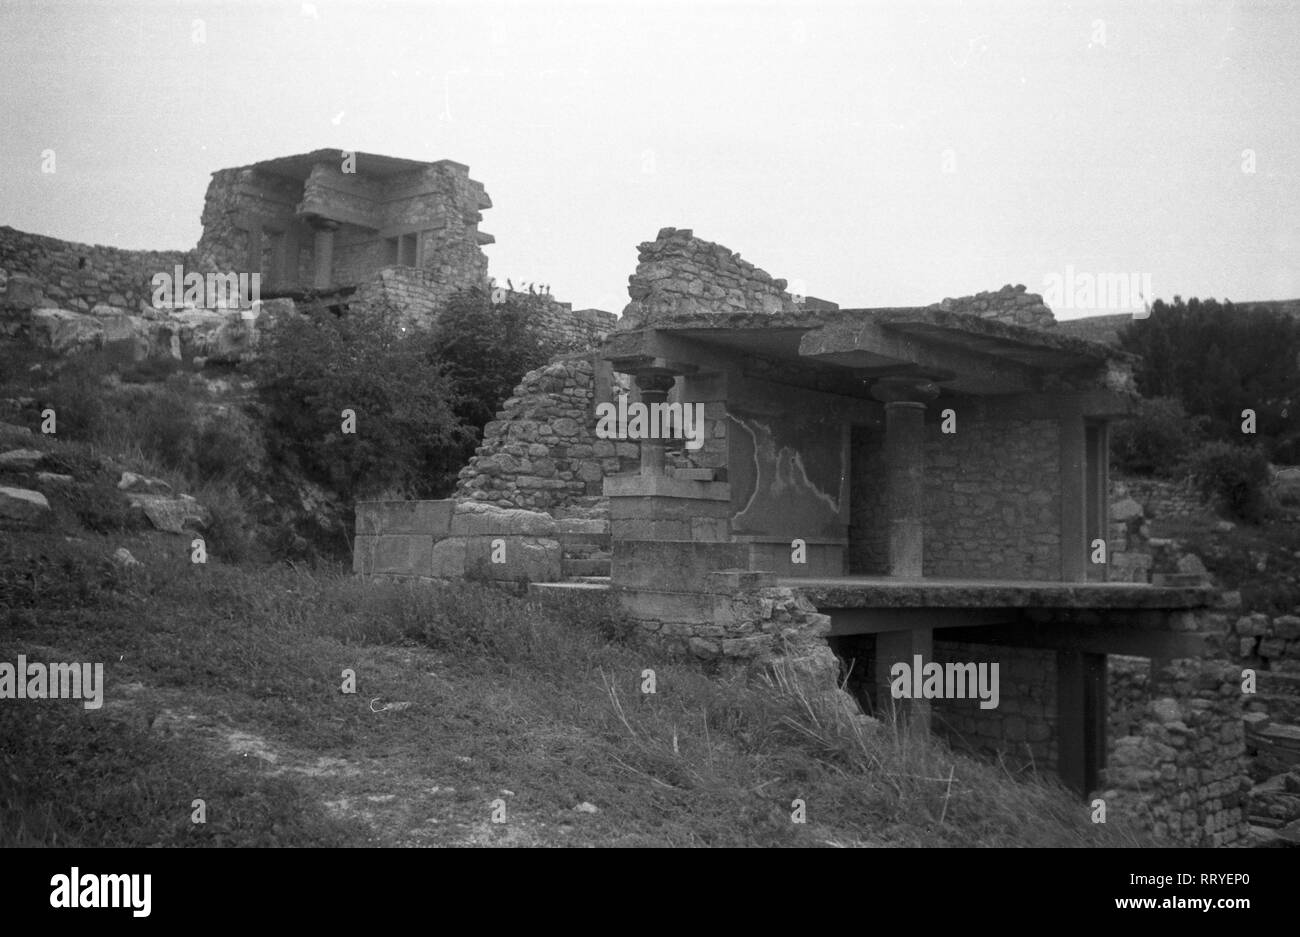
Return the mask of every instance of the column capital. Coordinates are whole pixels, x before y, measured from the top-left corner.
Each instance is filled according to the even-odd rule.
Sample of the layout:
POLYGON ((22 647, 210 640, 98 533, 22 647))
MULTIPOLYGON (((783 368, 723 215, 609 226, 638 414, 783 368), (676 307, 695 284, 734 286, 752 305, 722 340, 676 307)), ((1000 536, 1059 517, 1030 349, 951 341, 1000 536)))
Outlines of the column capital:
POLYGON ((674 386, 677 375, 665 369, 648 369, 634 373, 634 380, 637 387, 644 393, 658 393, 667 394, 674 386))
POLYGON ((886 377, 875 381, 870 391, 872 397, 887 404, 898 403, 916 403, 922 406, 939 396, 939 389, 936 384, 925 378, 886 377))

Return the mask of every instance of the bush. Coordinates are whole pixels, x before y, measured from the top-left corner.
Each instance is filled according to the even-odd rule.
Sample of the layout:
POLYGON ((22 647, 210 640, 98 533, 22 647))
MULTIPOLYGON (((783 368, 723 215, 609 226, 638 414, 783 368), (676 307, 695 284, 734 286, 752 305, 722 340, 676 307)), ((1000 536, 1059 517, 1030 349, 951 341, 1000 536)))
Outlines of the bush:
POLYGON ((66 359, 57 369, 52 381, 44 386, 37 395, 42 409, 50 408, 55 411, 57 436, 84 441, 94 441, 106 432, 112 432, 109 422, 111 416, 115 416, 105 402, 104 379, 110 370, 101 355, 89 353, 66 359))
POLYGON ((1178 400, 1171 398, 1141 399, 1136 413, 1130 418, 1116 423, 1111 430, 1111 461, 1121 471, 1142 475, 1156 475, 1168 477, 1178 473, 1184 459, 1194 444, 1202 439, 1205 419, 1189 417, 1178 400))
POLYGON ((1217 499, 1233 517, 1252 523, 1262 520, 1266 512, 1265 488, 1269 480, 1269 469, 1266 457, 1259 448, 1239 446, 1223 442, 1213 442, 1206 445, 1192 457, 1189 463, 1190 473, 1203 497, 1217 499))
POLYGON ((278 462, 296 466, 343 497, 355 498, 395 486, 414 497, 435 497, 445 493, 445 479, 455 474, 467 438, 473 438, 452 412, 453 386, 439 364, 430 331, 403 321, 394 309, 356 307, 346 316, 323 315, 289 320, 275 328, 254 368, 263 411, 268 455, 278 462), (354 411, 355 433, 342 432, 343 410, 354 411))
POLYGON ((540 296, 508 292, 500 302, 492 302, 490 294, 477 288, 454 293, 438 318, 433 337, 435 349, 456 391, 455 411, 464 423, 478 429, 492 419, 526 373, 546 363, 551 354, 550 339, 541 330, 536 317, 547 300, 540 296))

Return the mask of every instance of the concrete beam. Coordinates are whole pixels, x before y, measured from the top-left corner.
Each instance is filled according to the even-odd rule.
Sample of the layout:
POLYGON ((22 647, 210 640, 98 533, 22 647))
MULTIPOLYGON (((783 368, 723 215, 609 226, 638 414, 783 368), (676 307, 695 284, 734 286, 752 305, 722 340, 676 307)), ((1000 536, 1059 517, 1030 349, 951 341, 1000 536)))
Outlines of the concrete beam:
POLYGON ((916 376, 940 381, 955 391, 981 394, 1031 393, 1040 390, 1040 376, 1032 369, 987 354, 967 351, 953 346, 925 342, 871 322, 846 322, 830 324, 808 332, 800 339, 799 356, 851 368, 881 369, 910 364, 914 366, 916 376))

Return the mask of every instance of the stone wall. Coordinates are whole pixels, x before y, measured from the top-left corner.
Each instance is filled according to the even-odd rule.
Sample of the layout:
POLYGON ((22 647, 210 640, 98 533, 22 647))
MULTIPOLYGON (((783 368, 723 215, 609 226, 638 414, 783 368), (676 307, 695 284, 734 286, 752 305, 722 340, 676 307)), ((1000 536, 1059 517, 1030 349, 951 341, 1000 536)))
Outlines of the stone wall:
POLYGON ((619 328, 644 328, 661 318, 684 314, 751 312, 773 313, 794 311, 798 308, 786 289, 787 281, 773 278, 764 271, 741 259, 739 254, 721 245, 695 238, 690 229, 663 228, 659 231, 655 241, 640 243, 637 270, 629 279, 630 303, 625 307, 619 328))
MULTIPOLYGON (((358 286, 350 302, 369 305, 389 303, 411 320, 426 325, 432 324, 453 294, 466 287, 456 282, 447 282, 434 272, 414 267, 388 266, 367 277, 358 286)), ((617 317, 612 313, 596 309, 573 310, 571 304, 558 301, 547 295, 527 294, 515 291, 514 295, 528 298, 535 306, 535 322, 555 353, 579 352, 594 348, 617 325, 617 317)), ((485 282, 474 285, 485 289, 489 283, 485 282)))
POLYGON ((941 663, 999 663, 999 703, 995 709, 981 709, 979 699, 940 699, 932 702, 932 726, 935 733, 947 739, 954 747, 1001 758, 1013 770, 1032 768, 1040 773, 1056 772, 1060 747, 1057 741, 1058 708, 1055 652, 1051 651, 942 641, 934 641, 934 660, 941 663))
POLYGON ((1143 505, 1145 516, 1165 519, 1205 514, 1207 508, 1189 481, 1181 480, 1125 478, 1112 476, 1110 480, 1110 499, 1112 503, 1129 497, 1143 505))
POLYGON ((1051 580, 1060 579, 1060 484, 1058 423, 1051 420, 977 421, 959 408, 957 433, 943 434, 939 422, 927 422, 923 569, 927 576, 1051 580))
POLYGON ((1173 660, 1149 677, 1149 702, 1136 713, 1140 725, 1132 733, 1113 739, 1100 797, 1106 802, 1108 816, 1124 818, 1150 830, 1158 840, 1193 846, 1228 846, 1244 844, 1248 832, 1247 796, 1252 785, 1246 770, 1240 668, 1222 660, 1173 660))
POLYGON ((593 354, 565 356, 526 375, 495 419, 484 426, 483 442, 468 465, 460 471, 455 499, 549 512, 584 498, 601 496, 604 476, 638 468, 641 452, 637 442, 598 439, 595 434, 595 405, 598 399, 628 388, 619 375, 611 375, 603 362, 595 362, 593 354), (607 391, 596 387, 602 377, 609 382, 607 391))
POLYGON ((981 292, 975 295, 958 298, 946 298, 933 306, 947 311, 974 315, 1007 324, 1038 328, 1052 328, 1056 326, 1055 316, 1040 295, 1026 292, 1025 285, 1008 285, 995 292, 981 292))
POLYGON ((187 265, 190 254, 185 251, 136 251, 59 240, 0 226, 0 270, 5 271, 7 282, 0 294, 0 304, 5 303, 7 294, 37 290, 40 294, 23 300, 25 305, 37 307, 58 307, 86 313, 100 303, 122 308, 134 313, 150 308, 153 291, 150 279, 159 272, 172 273, 177 265, 187 265))

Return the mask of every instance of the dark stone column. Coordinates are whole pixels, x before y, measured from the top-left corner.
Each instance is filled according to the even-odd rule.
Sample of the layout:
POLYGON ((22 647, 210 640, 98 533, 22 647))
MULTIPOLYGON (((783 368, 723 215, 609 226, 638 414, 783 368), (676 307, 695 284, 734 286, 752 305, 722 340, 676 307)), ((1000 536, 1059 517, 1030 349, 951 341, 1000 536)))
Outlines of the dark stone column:
MULTIPOLYGON (((657 403, 664 403, 675 382, 675 377, 672 373, 657 369, 652 371, 643 371, 635 375, 635 382, 640 392, 641 400, 647 407, 657 403)), ((653 438, 640 439, 641 475, 664 475, 665 440, 653 438)))
POLYGON ((872 395, 885 402, 886 421, 884 450, 889 563, 890 576, 904 578, 922 578, 924 497, 924 427, 925 401, 937 396, 937 389, 930 383, 914 380, 902 381, 885 379, 872 387, 872 395))

